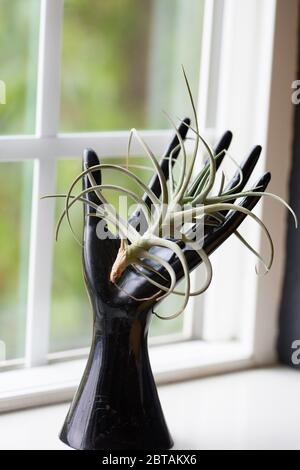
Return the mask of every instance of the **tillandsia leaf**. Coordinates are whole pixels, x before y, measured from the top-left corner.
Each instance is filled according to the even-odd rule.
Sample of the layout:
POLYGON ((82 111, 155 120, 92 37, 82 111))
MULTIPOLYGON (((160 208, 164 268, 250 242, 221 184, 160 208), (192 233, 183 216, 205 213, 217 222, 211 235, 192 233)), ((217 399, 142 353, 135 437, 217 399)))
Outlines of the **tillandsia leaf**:
MULTIPOLYGON (((169 295, 174 290, 176 283, 176 275, 174 270, 169 262, 145 249, 139 251, 139 257, 134 264, 137 266, 145 267, 145 260, 153 261, 160 266, 161 266, 168 272, 169 278, 170 286, 168 287, 164 284, 157 282, 152 279, 146 274, 141 272, 142 276, 146 278, 149 282, 157 287, 162 291, 167 293, 159 297, 159 300, 161 300, 169 295)), ((145 242, 145 248, 150 247, 149 242, 145 242)), ((157 273, 161 278, 166 279, 166 278, 158 272, 157 273)), ((149 264, 146 264, 146 267, 149 268, 149 264)), ((154 268, 153 271, 157 271, 154 268)))
POLYGON ((153 167, 148 166, 144 165, 136 164, 129 164, 128 167, 124 165, 122 166, 126 169, 130 169, 129 168, 142 170, 144 171, 148 171, 153 172, 153 167))
MULTIPOLYGON (((195 253, 199 256, 206 269, 206 280, 200 288, 195 291, 191 291, 189 292, 189 296, 197 296, 205 292, 209 287, 211 283, 213 274, 211 262, 210 262, 209 258, 206 253, 203 249, 194 248, 195 253)), ((173 293, 177 295, 185 295, 185 292, 178 291, 174 289, 173 293)), ((186 240, 183 240, 190 246, 192 246, 191 242, 186 240)))
POLYGON ((218 227, 221 225, 216 221, 209 220, 206 222, 206 226, 211 227, 218 227))
MULTIPOLYGON (((195 213, 199 212, 199 215, 203 215, 203 211, 208 214, 225 210, 229 211, 231 210, 244 213, 256 221, 260 226, 266 235, 269 242, 271 254, 270 252, 270 259, 268 263, 263 263, 267 265, 268 271, 271 267, 273 262, 274 254, 274 248, 272 239, 268 230, 262 221, 253 213, 249 210, 240 205, 224 203, 218 203, 220 204, 215 204, 194 209, 195 213)), ((195 215, 195 220, 200 216, 196 215, 195 215)))
POLYGON ((229 200, 242 198, 247 197, 255 197, 259 196, 264 197, 269 197, 279 202, 285 206, 292 215, 294 219, 295 223, 295 227, 298 228, 298 219, 294 211, 289 204, 284 201, 284 199, 279 196, 272 193, 255 191, 249 191, 247 190, 240 193, 232 194, 230 196, 224 195, 219 196, 219 197, 208 200, 209 204, 215 204, 221 202, 225 202, 229 200))
MULTIPOLYGON (((159 292, 154 296, 158 297, 160 295, 161 291, 166 291, 168 296, 169 294, 169 288, 166 287, 162 284, 161 284, 150 277, 139 268, 139 265, 142 267, 143 267, 143 265, 139 263, 139 264, 135 264, 133 265, 135 269, 138 273, 140 275, 150 283, 159 289, 159 292)), ((153 269, 154 274, 158 275, 160 274, 158 271, 154 270, 153 269)))
POLYGON ((221 178, 220 187, 218 192, 218 196, 221 196, 224 190, 224 189, 226 178, 224 171, 222 171, 221 178))
MULTIPOLYGON (((250 168, 257 160, 257 150, 243 165, 246 174, 225 149, 216 155, 209 144, 200 134, 196 108, 188 79, 184 68, 182 67, 195 122, 194 127, 190 126, 190 119, 180 121, 194 134, 191 160, 189 163, 184 138, 189 131, 185 128, 184 137, 176 127, 172 119, 165 113, 175 130, 176 134, 168 151, 162 169, 151 149, 134 128, 129 133, 126 165, 101 164, 88 167, 74 179, 66 195, 56 195, 65 198, 65 209, 60 217, 57 228, 57 237, 62 222, 66 216, 71 231, 76 238, 72 225, 69 211, 78 201, 94 209, 87 216, 100 218, 112 224, 122 236, 118 253, 110 273, 110 281, 121 291, 136 301, 161 300, 173 293, 183 297, 182 304, 174 314, 165 317, 153 311, 159 319, 174 319, 183 312, 186 307, 189 297, 203 293, 210 285, 212 278, 212 266, 207 254, 200 244, 206 236, 215 233, 214 227, 222 227, 225 223, 232 218, 231 212, 240 212, 255 221, 266 235, 270 248, 270 254, 266 261, 236 229, 234 233, 244 246, 252 252, 264 266, 267 272, 273 264, 274 250, 273 242, 268 230, 262 221, 245 206, 243 201, 238 205, 235 200, 241 198, 268 196, 282 203, 292 213, 297 227, 297 215, 284 200, 278 196, 260 191, 258 187, 248 191, 242 191, 250 175, 250 168), (148 227, 144 234, 140 235, 135 228, 122 218, 118 212, 110 205, 102 192, 106 190, 116 191, 134 200, 143 211, 148 227), (123 288, 122 275, 128 266, 156 288, 156 292, 150 297, 138 298, 123 288), (206 270, 206 278, 201 287, 192 292, 189 267, 184 253, 178 243, 179 239, 199 257, 206 270), (109 170, 124 174, 144 191, 143 199, 134 191, 114 184, 98 184, 93 173, 109 170), (220 187, 216 188, 216 173, 225 154, 239 168, 234 177, 225 189, 225 173, 221 173, 220 187), (143 149, 153 168, 146 165, 130 165, 130 153, 134 137, 143 149), (202 170, 191 184, 191 181, 200 144, 205 147, 208 157, 202 170), (150 188, 134 173, 130 171, 129 167, 153 172, 156 189, 150 188), (180 274, 185 282, 183 291, 176 290, 177 280, 173 262, 180 268, 180 274), (83 179, 87 177, 90 187, 74 195, 74 186, 83 179), (151 250, 157 247, 164 248, 172 254, 168 261, 151 250), (89 193, 94 193, 99 200, 99 205, 89 201, 89 193), (176 160, 179 177, 174 176, 175 159, 181 150, 181 158, 176 160), (170 227, 169 238, 162 238, 165 227, 170 227), (186 220, 192 221, 192 230, 187 228, 186 220), (202 223, 206 227, 213 227, 200 233, 202 223), (156 207, 153 215, 150 206, 156 207), (170 178, 168 185, 165 174, 170 178), (212 192, 218 194, 213 197, 212 192)), ((218 147, 216 153, 222 148, 223 144, 218 147)))
MULTIPOLYGON (((171 152, 169 157, 162 157, 162 160, 169 160, 169 200, 172 200, 174 196, 175 188, 176 187, 175 182, 173 170, 174 164, 173 166, 174 159, 174 155, 176 155, 176 152, 181 148, 181 144, 179 143, 171 152)), ((176 163, 179 167, 179 168, 181 172, 183 168, 183 165, 177 160, 176 159, 176 163)), ((187 138, 186 136, 185 141, 191 140, 195 140, 188 137, 187 138)))
MULTIPOLYGON (((182 69, 184 77, 184 78, 188 92, 189 97, 193 112, 193 115, 197 132, 196 135, 196 139, 190 167, 187 172, 184 183, 183 184, 181 190, 181 196, 182 198, 187 189, 191 179, 193 172, 196 159, 198 153, 200 137, 199 139, 199 129, 198 118, 195 104, 190 86, 184 67, 182 65, 182 69)), ((184 123, 186 126, 190 128, 190 126, 188 123, 184 123)))
MULTIPOLYGON (((235 160, 235 159, 230 156, 227 150, 222 150, 218 155, 214 157, 214 173, 212 173, 211 167, 205 167, 203 171, 204 173, 202 179, 200 179, 198 186, 194 192, 194 198, 190 200, 192 205, 200 204, 204 204, 210 192, 213 188, 215 182, 216 176, 216 160, 225 154, 235 164, 238 169, 239 173, 239 180, 236 186, 236 188, 240 187, 241 182, 243 181, 243 173, 241 168, 239 164, 235 160)), ((234 192, 235 188, 234 186, 228 193, 234 192)), ((192 131, 196 132, 193 128, 192 131)), ((209 153, 210 157, 212 155, 209 153)))
MULTIPOLYGON (((187 194, 183 200, 186 202, 190 202, 194 200, 195 196, 196 196, 200 193, 204 186, 208 177, 209 173, 209 167, 207 164, 202 170, 197 177, 193 182, 187 192, 187 194)), ((216 162, 220 158, 224 155, 225 151, 226 150, 223 150, 217 154, 214 158, 216 162)))
MULTIPOLYGON (((58 237, 61 225, 66 215, 67 219, 68 225, 73 236, 76 241, 83 246, 82 244, 77 237, 72 225, 69 213, 69 209, 77 202, 80 202, 82 198, 83 194, 81 193, 80 195, 75 197, 67 206, 67 207, 62 213, 58 222, 56 230, 56 240, 58 240, 58 237)), ((86 192, 86 194, 89 192, 93 192, 93 188, 89 188, 89 191, 86 192)), ((108 207, 108 205, 106 202, 106 206, 108 207)))
MULTIPOLYGON (((152 253, 148 253, 150 252, 145 250, 141 252, 141 257, 155 262, 159 264, 164 268, 165 268, 169 275, 170 276, 171 284, 166 293, 160 296, 157 300, 161 300, 169 295, 174 290, 176 283, 176 275, 174 270, 170 264, 162 258, 152 253)), ((163 284, 161 284, 157 283, 157 287, 161 290, 165 290, 166 288, 163 284)), ((135 264, 139 264, 138 260, 135 264)))
MULTIPOLYGON (((213 187, 215 181, 216 173, 216 163, 214 154, 213 150, 207 141, 203 138, 199 132, 198 123, 195 130, 189 124, 188 127, 197 135, 198 143, 200 140, 208 152, 209 160, 209 176, 207 184, 203 187, 203 195, 201 191, 198 197, 198 202, 201 203, 206 197, 213 187)), ((190 183, 190 181, 194 167, 195 162, 195 158, 194 158, 191 165, 190 172, 188 175, 188 179, 187 184, 183 185, 183 193, 185 193, 190 183)), ((219 153, 222 154, 226 151, 225 150, 219 153)), ((195 106, 193 103, 193 110, 195 106)), ((198 146, 197 149, 198 152, 198 146)))
POLYGON ((119 290, 124 293, 130 298, 138 302, 145 301, 150 301, 156 299, 160 293, 160 292, 153 294, 153 295, 148 297, 138 298, 129 293, 128 291, 116 283, 114 283, 115 287, 119 290))
MULTIPOLYGON (((188 196, 193 195, 195 199, 195 204, 203 202, 198 199, 205 187, 205 192, 209 184, 207 181, 209 176, 215 180, 215 176, 211 175, 211 168, 209 161, 204 167, 202 171, 198 177, 196 181, 193 182, 191 188, 188 192, 188 196), (198 196, 198 198, 195 197, 198 196)), ((240 166, 234 158, 229 154, 228 150, 224 149, 215 156, 214 155, 215 162, 221 157, 225 154, 235 165, 237 167, 239 174, 239 181, 234 187, 230 189, 227 194, 229 194, 233 192, 240 187, 243 180, 243 174, 242 170, 240 166)), ((204 144, 208 145, 207 143, 195 129, 189 124, 189 129, 196 134, 198 134, 199 138, 203 141, 204 144)), ((215 183, 211 183, 211 188, 207 194, 210 192, 214 184, 215 183)), ((208 152, 210 158, 212 150, 211 148, 211 152, 208 152)))
POLYGON ((157 219, 154 223, 148 230, 150 230, 154 233, 156 233, 164 219, 165 215, 167 209, 166 208, 168 204, 168 192, 166 180, 163 172, 158 162, 157 161, 155 156, 142 137, 138 133, 136 129, 131 129, 128 145, 128 151, 129 153, 133 136, 135 136, 152 162, 158 176, 161 188, 161 201, 159 217, 157 219))
MULTIPOLYGON (((169 158, 169 200, 172 200, 174 197, 175 190, 176 188, 173 170, 174 167, 173 162, 173 155, 178 151, 181 146, 179 143, 173 150, 170 155, 171 158, 169 158)), ((183 170, 183 165, 181 165, 181 169, 180 167, 181 173, 183 170)))
POLYGON ((240 233, 239 231, 235 231, 234 233, 236 237, 240 240, 243 245, 256 256, 263 265, 265 269, 266 274, 269 270, 265 263, 263 258, 262 257, 247 241, 240 233))
MULTIPOLYGON (((165 160, 169 162, 169 182, 173 175, 172 173, 173 169, 173 163, 176 162, 176 164, 180 166, 181 170, 181 166, 177 159, 175 161, 176 152, 181 148, 181 144, 179 143, 178 145, 174 147, 168 156, 164 156, 160 158, 161 162, 165 160)), ((126 165, 122 166, 128 169, 130 168, 144 170, 153 172, 156 170, 152 167, 154 166, 149 166, 138 164, 129 164, 128 166, 126 165)), ((196 139, 189 137, 185 137, 185 141, 193 141, 196 139)))
POLYGON ((239 175, 239 179, 236 185, 235 185, 229 190, 225 193, 224 194, 228 195, 233 194, 239 189, 243 181, 244 177, 243 172, 241 167, 233 157, 226 151, 226 155, 233 163, 236 167, 239 175))
MULTIPOLYGON (((164 112, 164 113, 171 124, 174 130, 179 141, 183 156, 183 160, 179 179, 175 192, 175 194, 172 194, 172 198, 175 200, 171 203, 175 205, 182 199, 181 192, 184 181, 187 168, 187 155, 185 145, 181 136, 177 129, 176 125, 172 119, 168 114, 169 113, 164 112)), ((171 171, 172 173, 172 168, 171 171)))
MULTIPOLYGON (((111 220, 120 231, 122 231, 123 236, 131 241, 132 243, 140 239, 139 233, 130 225, 121 216, 107 201, 102 195, 102 203, 105 204, 105 208, 111 220)), ((80 195, 89 193, 95 190, 94 186, 83 191, 80 195)), ((123 189, 125 195, 128 191, 123 189)), ((106 185, 99 185, 104 187, 104 190, 106 185)), ((115 188, 110 188, 113 189, 115 188)))
MULTIPOLYGON (((92 208, 97 211, 99 210, 99 206, 86 199, 82 197, 80 197, 77 202, 79 201, 92 208)), ((58 237, 61 224, 63 219, 66 214, 64 210, 60 217, 56 227, 56 233, 55 237, 56 241, 58 241, 58 237)), ((66 198, 67 194, 57 194, 55 195, 47 195, 42 197, 41 199, 56 198, 66 198)), ((74 231, 72 230, 71 234, 72 233, 73 237, 78 244, 79 244, 82 248, 83 246, 82 242, 78 239, 74 231)), ((74 200, 76 196, 70 195, 70 198, 74 200)))
MULTIPOLYGON (((191 193, 195 190, 199 183, 203 178, 204 174, 208 173, 210 166, 210 157, 209 157, 207 162, 202 169, 195 180, 191 183, 191 181, 190 180, 188 186, 186 187, 186 191, 187 195, 191 195, 191 193)), ((186 127, 196 135, 196 143, 198 140, 198 144, 199 144, 202 137, 199 131, 199 128, 198 130, 196 129, 190 124, 185 123, 186 127)), ((195 159, 192 163, 192 165, 190 179, 191 180, 192 176, 192 173, 194 169, 195 159)), ((218 156, 221 156, 224 151, 223 149, 218 156)), ((218 157, 214 156, 215 160, 218 157)))
POLYGON ((130 150, 132 142, 132 138, 135 137, 138 141, 146 153, 146 154, 150 159, 159 178, 161 188, 162 200, 163 204, 167 204, 168 200, 167 183, 163 172, 155 156, 143 138, 139 135, 137 130, 133 128, 132 130, 131 128, 130 135, 128 145, 128 150, 130 153, 130 150))
POLYGON ((126 239, 126 234, 122 232, 122 230, 119 226, 116 221, 111 219, 107 214, 103 213, 101 213, 101 209, 100 211, 99 207, 97 213, 90 213, 86 215, 86 217, 91 218, 97 218, 101 220, 105 220, 106 223, 109 223, 116 229, 117 233, 115 237, 115 238, 119 238, 122 240, 126 239))
MULTIPOLYGON (((101 194, 101 201, 105 206, 108 212, 108 214, 112 219, 116 221, 116 225, 122 230, 122 232, 132 243, 140 238, 140 236, 136 230, 125 221, 123 219, 112 207, 101 194)), ((58 235, 58 231, 63 220, 65 216, 67 216, 70 208, 81 198, 87 194, 94 191, 93 187, 84 190, 69 203, 67 207, 62 214, 59 220, 58 225, 57 235, 58 235)), ((70 228, 73 234, 74 232, 71 223, 70 224, 70 228)))
MULTIPOLYGON (((113 170, 124 174, 128 176, 136 182, 143 190, 149 197, 154 207, 156 208, 160 205, 160 201, 151 190, 151 189, 146 186, 138 176, 126 169, 120 166, 112 164, 101 164, 90 167, 78 175, 72 182, 67 194, 65 206, 65 213, 62 218, 62 220, 66 214, 67 216, 68 224, 71 225, 69 216, 67 208, 68 208, 70 196, 76 184, 85 176, 91 174, 96 171, 109 170, 113 170)), ((76 239, 76 236, 71 228, 71 230, 76 239)), ((60 221, 59 225, 62 223, 60 221)))
MULTIPOLYGON (((98 208, 100 207, 96 204, 84 198, 80 198, 79 201, 96 210, 100 209, 98 208)), ((43 199, 54 198, 66 198, 67 194, 62 194, 48 195, 41 197, 42 201, 43 199)), ((70 194, 70 198, 73 199, 77 196, 71 195, 70 194)))
MULTIPOLYGON (((155 315, 162 319, 173 319, 179 316, 183 312, 186 307, 189 298, 190 288, 190 275, 188 266, 185 257, 180 248, 176 243, 169 240, 163 239, 156 239, 154 245, 167 248, 174 252, 181 264, 183 269, 184 277, 186 283, 185 287, 184 298, 183 303, 180 309, 174 314, 170 316, 166 317, 162 316, 157 313, 153 311, 155 315)), ((157 300, 160 300, 173 292, 175 287, 176 281, 173 287, 173 283, 172 285, 167 293, 157 300)), ((171 267, 169 263, 169 268, 171 267)))
MULTIPOLYGON (((166 297, 171 294, 170 287, 166 287, 165 285, 160 283, 149 276, 140 269, 140 267, 144 267, 146 263, 141 263, 139 260, 137 265, 135 263, 134 267, 139 274, 151 284, 158 288, 159 292, 154 295, 157 297, 157 300, 162 300, 165 295, 166 297), (163 296, 161 295, 162 291, 167 293, 163 296)), ((166 276, 162 276, 159 272, 152 268, 152 272, 158 276, 162 277, 162 278, 168 282, 170 281, 164 277, 166 276)), ((147 268, 148 270, 148 264, 147 266, 146 264, 147 268)), ((174 289, 172 292, 174 293, 174 289)))
POLYGON ((98 193, 98 191, 102 192, 102 190, 113 190, 122 193, 127 196, 128 196, 134 200, 137 204, 141 206, 143 212, 145 217, 148 224, 149 225, 152 223, 151 218, 151 212, 145 202, 133 192, 117 185, 109 184, 103 184, 99 185, 92 186, 89 189, 93 190, 98 193))
MULTIPOLYGON (((215 181, 216 173, 216 166, 215 157, 211 148, 207 142, 201 137, 199 133, 197 133, 197 137, 203 142, 209 154, 210 166, 210 174, 208 183, 203 192, 193 199, 192 200, 191 204, 195 204, 196 202, 201 203, 203 198, 205 201, 206 196, 213 186, 215 181)), ((185 191, 189 184, 193 169, 192 170, 192 166, 188 171, 188 175, 189 181, 183 180, 181 187, 178 192, 176 192, 174 200, 165 219, 165 222, 168 226, 172 226, 173 222, 172 213, 176 208, 176 204, 182 204, 184 199, 185 202, 186 200, 184 197, 185 191)))
POLYGON ((125 168, 121 166, 113 164, 101 164, 90 167, 78 175, 72 182, 67 195, 71 193, 77 183, 82 180, 83 177, 87 175, 97 171, 108 170, 113 170, 121 173, 126 175, 137 183, 141 188, 149 197, 155 206, 161 203, 160 201, 147 185, 145 185, 141 179, 136 175, 125 168))
MULTIPOLYGON (((199 217, 203 217, 203 213, 204 214, 210 215, 217 212, 226 210, 227 211, 233 210, 234 211, 241 212, 247 215, 256 221, 265 233, 267 238, 269 242, 270 250, 270 258, 268 263, 264 262, 268 270, 271 268, 273 261, 274 253, 274 249, 273 242, 268 230, 261 220, 254 214, 249 210, 240 205, 225 203, 220 203, 218 204, 214 204, 206 206, 203 206, 191 209, 188 211, 190 216, 192 216, 196 221, 199 217)), ((177 214, 174 214, 175 219, 177 216, 177 214)), ((182 215, 179 216, 182 217, 182 215)))
POLYGON ((173 156, 178 150, 180 146, 180 144, 179 143, 171 153, 169 160, 169 187, 170 199, 172 199, 174 195, 175 187, 175 183, 173 171, 173 156))
MULTIPOLYGON (((193 292, 189 291, 189 296, 197 296, 201 294, 207 290, 211 282, 212 278, 212 267, 209 259, 207 255, 204 250, 195 249, 195 251, 201 259, 204 264, 206 268, 207 273, 206 280, 202 287, 193 292)), ((138 269, 139 273, 149 282, 163 291, 167 292, 167 295, 172 294, 176 295, 185 296, 187 293, 180 291, 176 290, 175 287, 170 293, 170 287, 166 287, 165 285, 159 283, 138 269)), ((158 275, 158 276, 163 277, 165 281, 167 279, 163 276, 155 269, 151 268, 151 271, 158 275)), ((142 263, 139 260, 139 265, 149 270, 149 265, 142 263)), ((169 317, 164 317, 164 319, 169 319, 169 317)), ((162 300, 161 296, 158 300, 162 300)))
POLYGON ((188 190, 188 195, 194 195, 194 193, 200 182, 201 180, 202 182, 204 175, 206 178, 209 174, 209 173, 211 166, 211 156, 212 154, 215 160, 216 161, 224 155, 227 151, 226 149, 221 150, 217 155, 214 155, 214 152, 210 146, 207 142, 201 135, 199 132, 199 129, 195 129, 194 127, 189 124, 184 124, 195 134, 197 139, 201 140, 207 150, 209 155, 208 160, 204 167, 196 179, 190 186, 188 190))
POLYGON ((222 224, 225 220, 225 219, 224 215, 218 212, 214 213, 213 213, 208 216, 205 216, 205 225, 207 224, 208 220, 214 219, 217 223, 218 225, 222 224))
POLYGON ((144 274, 142 270, 141 269, 147 270, 153 273, 162 279, 167 282, 170 280, 166 277, 156 269, 149 265, 148 263, 144 262, 140 259, 139 258, 138 265, 132 265, 142 274, 144 274))

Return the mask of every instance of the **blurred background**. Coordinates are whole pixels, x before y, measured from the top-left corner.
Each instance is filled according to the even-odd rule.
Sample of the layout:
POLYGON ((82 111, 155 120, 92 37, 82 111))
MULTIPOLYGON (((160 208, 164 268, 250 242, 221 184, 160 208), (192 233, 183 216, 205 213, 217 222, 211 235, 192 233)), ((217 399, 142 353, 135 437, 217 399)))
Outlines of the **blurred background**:
MULTIPOLYGON (((142 2, 135 0, 87 1, 65 0, 62 40, 62 63, 60 132, 83 132, 125 130, 135 127, 142 129, 165 129, 169 124, 162 111, 166 110, 175 117, 191 113, 186 94, 182 92, 181 63, 185 64, 197 100, 204 1, 190 0, 187 6, 185 0, 146 0, 142 2)), ((7 360, 24 357, 30 227, 33 162, 12 163, 2 163, 0 176, 1 206, 0 237, 4 248, 0 261, 0 331, 7 348, 7 360)), ((0 0, 1 78, 7 84, 7 104, 0 107, 0 131, 1 135, 34 134, 35 127, 40 0, 0 0)), ((61 242, 55 243, 51 311, 50 352, 89 346, 92 325, 86 320, 90 309, 82 280, 81 251, 66 229, 61 242)), ((61 159, 57 165, 57 193, 65 192, 73 178, 81 171, 81 160, 61 159)), ((153 322, 151 335, 159 335, 182 331, 182 318, 175 322, 153 322)), ((79 233, 82 214, 80 208, 74 215, 79 233)), ((148 183, 150 173, 140 172, 140 176, 148 183)), ((63 205, 57 204, 56 221, 63 205)), ((125 155, 114 161, 124 163, 125 155)), ((107 181, 114 178, 114 174, 107 174, 107 181)))

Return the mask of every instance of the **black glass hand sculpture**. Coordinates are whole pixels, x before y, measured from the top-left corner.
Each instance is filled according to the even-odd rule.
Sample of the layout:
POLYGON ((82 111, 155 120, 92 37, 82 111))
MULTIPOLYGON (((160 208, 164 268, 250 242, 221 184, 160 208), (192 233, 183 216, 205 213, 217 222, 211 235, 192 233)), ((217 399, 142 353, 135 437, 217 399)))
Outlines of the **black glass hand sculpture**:
MULTIPOLYGON (((170 449, 173 443, 163 415, 151 369, 148 355, 147 338, 149 325, 151 321, 153 308, 157 301, 152 297, 158 289, 133 268, 128 267, 121 277, 118 288, 110 282, 110 272, 118 252, 120 241, 111 237, 104 239, 98 239, 96 229, 99 219, 90 216, 93 210, 85 205, 84 214, 84 239, 83 256, 84 276, 93 311, 93 339, 90 353, 85 372, 66 419, 60 435, 61 440, 75 449, 170 449), (144 301, 136 300, 142 298, 149 299, 144 301)), ((215 227, 211 226, 205 227, 204 240, 204 249, 208 255, 218 248, 238 227, 246 217, 245 213, 223 211, 223 222, 215 227)), ((239 180, 239 174, 234 175, 228 188, 238 186, 241 191, 251 175, 260 155, 261 148, 257 145, 242 165, 243 179, 239 180)), ((183 277, 182 266, 175 254, 166 248, 155 247, 151 250, 170 263, 175 271, 177 282, 183 277)), ((182 243, 181 247, 191 271, 199 265, 202 259, 182 243)), ((90 168, 100 163, 97 156, 91 149, 84 152, 84 168, 90 168)), ((215 149, 216 154, 229 147, 232 137, 231 132, 226 132, 215 149)), ((241 206, 252 210, 261 197, 260 193, 257 197, 247 197, 240 202, 241 206)), ((266 172, 255 186, 260 192, 264 192, 270 180, 270 174, 266 172)), ((160 196, 160 186, 156 176, 150 181, 150 187, 156 195, 160 196)), ((182 138, 186 137, 189 119, 182 122, 178 130, 182 138)), ((165 155, 167 156, 180 144, 176 135, 165 155)), ((169 167, 166 159, 162 159, 161 166, 167 179, 169 167)), ((91 202, 98 204, 97 195, 90 191, 87 196, 91 202)), ((101 172, 97 171, 93 174, 97 184, 101 184, 101 172)), ((140 213, 138 209, 130 219, 130 223, 135 224, 140 213)), ((84 188, 91 186, 87 175, 84 179, 84 188)), ((144 199, 147 205, 151 203, 145 194, 144 199)), ((159 267, 163 275, 164 269, 159 267)), ((221 157, 216 164, 221 163, 221 157)), ((153 271, 153 277, 158 275, 153 271)), ((176 151, 173 156, 175 162, 176 151)))

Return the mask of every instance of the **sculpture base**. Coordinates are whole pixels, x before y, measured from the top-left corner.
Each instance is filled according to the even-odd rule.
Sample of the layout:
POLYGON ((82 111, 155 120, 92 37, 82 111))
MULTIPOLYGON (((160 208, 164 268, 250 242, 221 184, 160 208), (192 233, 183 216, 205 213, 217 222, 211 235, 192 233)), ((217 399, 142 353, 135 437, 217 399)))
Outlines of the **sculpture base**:
POLYGON ((82 380, 74 398, 60 434, 60 439, 69 446, 77 450, 148 449, 170 449, 174 444, 168 430, 160 403, 149 360, 147 344, 147 316, 141 315, 133 317, 108 314, 110 321, 109 328, 95 329, 93 341, 88 361, 82 380))
POLYGON ((146 442, 138 442, 141 440, 137 438, 137 441, 130 444, 128 443, 117 441, 119 442, 114 442, 109 439, 103 441, 98 443, 97 447, 91 446, 78 447, 69 442, 65 437, 62 432, 59 437, 61 441, 69 447, 76 450, 170 450, 175 445, 172 439, 169 435, 164 443, 160 443, 154 444, 152 438, 150 447, 146 442))

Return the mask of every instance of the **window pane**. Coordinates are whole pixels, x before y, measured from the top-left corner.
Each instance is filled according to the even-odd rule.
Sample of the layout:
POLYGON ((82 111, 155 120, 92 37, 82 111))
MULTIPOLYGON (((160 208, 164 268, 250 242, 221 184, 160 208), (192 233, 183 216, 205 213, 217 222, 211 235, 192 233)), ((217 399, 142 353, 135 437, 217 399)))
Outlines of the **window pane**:
POLYGON ((6 91, 6 104, 0 104, 0 134, 12 134, 33 133, 35 125, 35 113, 37 70, 39 13, 40 0, 0 0, 0 42, 1 46, 0 53, 0 70, 1 90, 5 85, 6 91))
MULTIPOLYGON (((89 345, 91 336, 92 326, 92 318, 90 306, 83 282, 81 256, 81 249, 72 236, 65 222, 61 228, 59 240, 54 244, 54 254, 52 296, 52 306, 50 340, 50 352, 79 348, 89 345)), ((57 163, 57 193, 64 193, 71 183, 73 179, 81 170, 81 165, 79 160, 62 160, 57 163)), ((72 210, 72 221, 79 237, 81 236, 82 226, 82 209, 79 204, 72 210)), ((64 200, 58 200, 56 206, 56 221, 64 208, 64 200)))
POLYGON ((96 0, 85 2, 78 0, 65 0, 63 44, 62 102, 61 128, 64 131, 72 131, 128 129, 132 127, 147 128, 165 128, 169 125, 161 110, 166 110, 175 117, 191 113, 190 107, 182 75, 181 64, 185 66, 196 98, 199 75, 203 12, 204 0, 96 0))
MULTIPOLYGON (((183 314, 178 317, 169 321, 162 320, 153 314, 153 316, 150 327, 150 336, 155 337, 181 333, 183 330, 183 314)), ((163 316, 167 317, 173 314, 178 308, 178 302, 182 302, 182 298, 178 300, 178 296, 172 294, 168 298, 164 299, 160 305, 156 309, 157 313, 163 316)))
POLYGON ((0 163, 0 211, 1 215, 0 222, 0 242, 1 246, 0 269, 0 340, 6 344, 6 359, 12 359, 24 357, 25 330, 27 295, 29 241, 30 227, 31 205, 32 171, 32 162, 27 162, 17 163, 0 163))
MULTIPOLYGON (((82 274, 81 249, 72 236, 66 222, 62 227, 59 241, 55 243, 54 254, 51 327, 50 340, 50 352, 54 352, 84 347, 90 345, 92 329, 92 314, 85 288, 82 274)), ((57 193, 64 193, 69 186, 72 180, 81 170, 80 160, 63 160, 58 162, 57 171, 57 193)), ((154 317, 151 328, 151 336, 158 336, 182 332, 183 320, 182 316, 174 321, 165 322, 154 317)), ((124 186, 132 190, 137 190, 135 185, 130 186, 130 182, 126 176, 118 175, 111 171, 107 171, 103 176, 103 182, 124 186)), ((82 208, 79 203, 76 208, 72 209, 72 220, 76 233, 81 238, 82 226, 82 208)), ((170 298, 163 303, 159 310, 161 314, 167 315, 173 312, 178 299, 174 305, 174 299, 170 298)), ((141 170, 134 170, 146 183, 149 178, 149 172, 141 170)), ((107 197, 112 204, 117 202, 117 195, 109 190, 107 197)), ((58 218, 63 208, 63 200, 58 200, 56 217, 58 218)), ((131 164, 137 163, 142 164, 143 160, 139 158, 132 158, 131 164)), ((112 160, 117 164, 124 164, 125 158, 112 160)), ((103 163, 110 161, 103 158, 103 163)))

